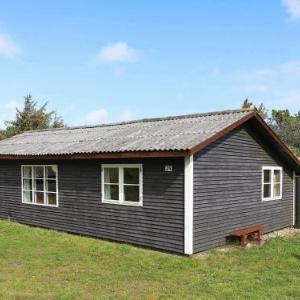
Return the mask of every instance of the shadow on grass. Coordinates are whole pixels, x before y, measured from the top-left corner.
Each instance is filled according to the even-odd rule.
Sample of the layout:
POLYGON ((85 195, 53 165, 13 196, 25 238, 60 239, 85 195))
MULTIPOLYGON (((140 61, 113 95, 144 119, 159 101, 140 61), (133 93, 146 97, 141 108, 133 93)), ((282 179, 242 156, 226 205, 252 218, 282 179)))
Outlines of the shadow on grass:
POLYGON ((300 254, 297 254, 293 253, 292 256, 299 260, 300 260, 300 254))

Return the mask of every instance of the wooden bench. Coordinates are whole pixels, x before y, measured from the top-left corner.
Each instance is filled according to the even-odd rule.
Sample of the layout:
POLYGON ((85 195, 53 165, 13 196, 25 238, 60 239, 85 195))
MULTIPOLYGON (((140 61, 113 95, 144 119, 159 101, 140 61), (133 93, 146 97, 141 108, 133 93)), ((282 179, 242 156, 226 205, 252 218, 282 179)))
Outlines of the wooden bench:
POLYGON ((234 237, 239 239, 239 243, 241 246, 245 246, 247 243, 248 236, 251 234, 253 238, 253 240, 259 241, 260 243, 261 239, 261 236, 263 228, 263 225, 259 224, 257 224, 257 225, 242 229, 237 230, 231 233, 230 235, 234 237))

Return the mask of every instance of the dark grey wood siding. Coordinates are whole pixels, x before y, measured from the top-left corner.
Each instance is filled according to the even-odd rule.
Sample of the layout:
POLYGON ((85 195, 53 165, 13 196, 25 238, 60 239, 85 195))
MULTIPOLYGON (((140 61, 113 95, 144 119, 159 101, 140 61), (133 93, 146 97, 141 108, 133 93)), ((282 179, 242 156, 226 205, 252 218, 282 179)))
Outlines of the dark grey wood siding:
POLYGON ((298 175, 296 178, 296 187, 295 185, 296 190, 295 209, 295 226, 296 228, 300 228, 300 178, 298 175))
POLYGON ((101 203, 101 165, 101 161, 50 161, 40 162, 0 161, 0 217, 5 219, 9 217, 17 222, 86 235, 120 241, 182 253, 184 248, 184 163, 183 158, 174 158, 168 159, 157 158, 153 159, 133 160, 106 160, 102 163, 143 163, 143 207, 135 207, 101 203), (59 208, 44 207, 21 203, 21 164, 58 164, 58 172, 59 208), (165 164, 173 165, 173 172, 164 172, 165 164))
POLYGON ((265 225, 265 231, 268 232, 292 225, 292 212, 293 188, 292 171, 287 169, 284 164, 254 133, 250 128, 245 125, 218 140, 203 150, 194 155, 194 252, 202 251, 225 243, 225 238, 233 230, 260 223, 265 225), (269 165, 274 166, 279 165, 283 167, 283 199, 262 202, 262 165, 269 165))

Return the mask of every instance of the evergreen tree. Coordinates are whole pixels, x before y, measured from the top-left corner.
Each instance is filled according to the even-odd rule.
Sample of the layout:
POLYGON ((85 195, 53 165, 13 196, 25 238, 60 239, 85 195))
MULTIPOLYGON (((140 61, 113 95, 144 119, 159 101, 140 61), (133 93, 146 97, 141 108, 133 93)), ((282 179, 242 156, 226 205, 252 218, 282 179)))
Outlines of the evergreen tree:
POLYGON ((252 102, 247 99, 249 98, 247 98, 243 101, 242 108, 242 109, 246 109, 253 108, 254 107, 252 102))
POLYGON ((24 107, 21 111, 16 107, 16 115, 14 120, 5 122, 6 130, 0 132, 0 137, 9 137, 30 130, 42 129, 63 127, 64 123, 62 117, 58 116, 55 111, 48 112, 46 108, 48 103, 43 104, 39 109, 37 106, 37 102, 33 101, 32 97, 30 94, 24 97, 24 107))
POLYGON ((246 98, 243 102, 241 107, 244 109, 256 108, 258 112, 263 119, 267 121, 268 117, 268 112, 266 108, 263 104, 262 102, 259 106, 260 107, 257 107, 253 104, 254 103, 248 100, 250 99, 246 98))
MULTIPOLYGON (((259 108, 256 108, 261 116, 268 124, 277 134, 291 149, 299 158, 300 156, 300 111, 296 114, 292 115, 288 109, 282 110, 277 110, 273 109, 270 117, 268 116, 268 112, 264 105, 260 104, 259 108)), ((251 101, 246 98, 242 104, 242 108, 250 108, 255 107, 251 101)))
MULTIPOLYGON (((290 114, 289 110, 274 110, 273 108, 272 112, 271 125, 273 128, 282 139, 289 145, 294 149, 300 149, 300 112, 297 113, 299 114, 293 114, 295 115, 290 114)), ((300 150, 297 151, 300 153, 300 150)))

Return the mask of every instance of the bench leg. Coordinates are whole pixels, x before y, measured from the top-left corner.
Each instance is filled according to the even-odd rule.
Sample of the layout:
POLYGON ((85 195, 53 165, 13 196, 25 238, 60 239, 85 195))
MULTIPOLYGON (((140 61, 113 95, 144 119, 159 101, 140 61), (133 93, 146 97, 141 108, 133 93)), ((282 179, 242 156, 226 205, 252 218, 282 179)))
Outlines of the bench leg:
POLYGON ((246 247, 247 235, 243 235, 240 241, 240 245, 244 247, 245 245, 246 247))
POLYGON ((261 241, 261 233, 262 232, 258 231, 254 233, 254 235, 253 239, 259 242, 261 241))

